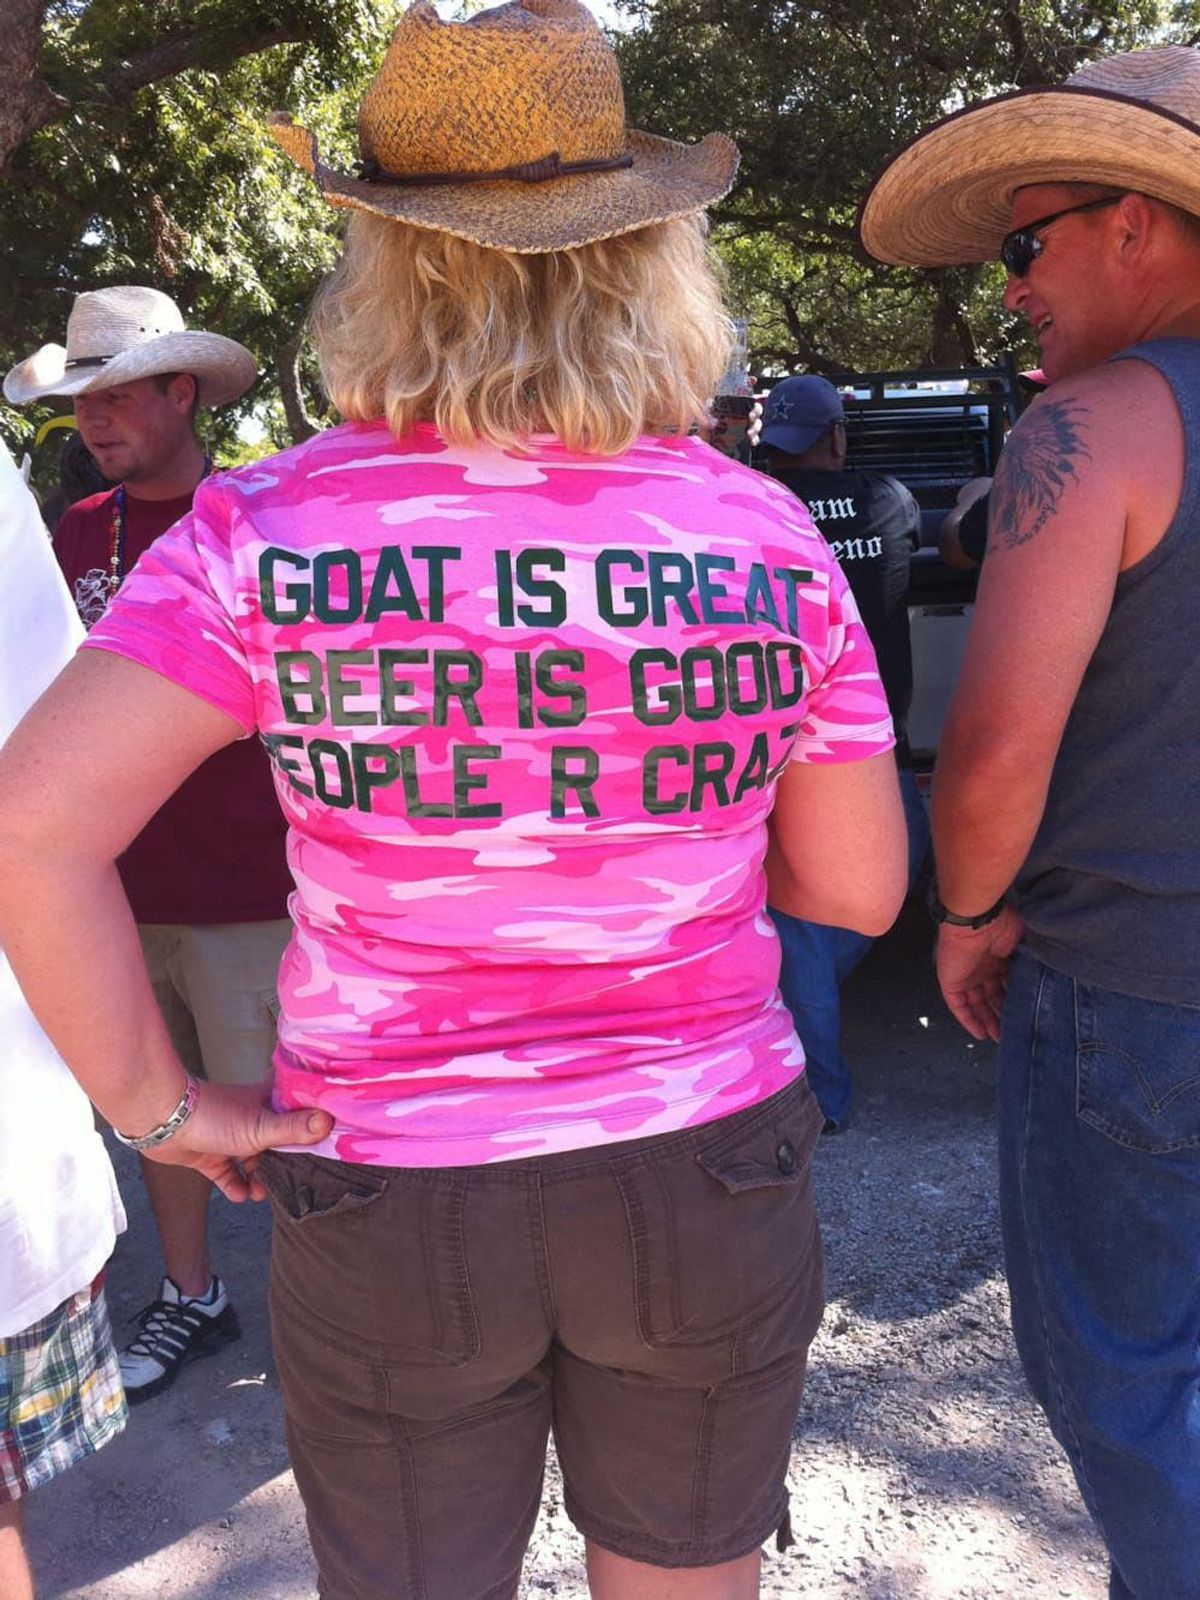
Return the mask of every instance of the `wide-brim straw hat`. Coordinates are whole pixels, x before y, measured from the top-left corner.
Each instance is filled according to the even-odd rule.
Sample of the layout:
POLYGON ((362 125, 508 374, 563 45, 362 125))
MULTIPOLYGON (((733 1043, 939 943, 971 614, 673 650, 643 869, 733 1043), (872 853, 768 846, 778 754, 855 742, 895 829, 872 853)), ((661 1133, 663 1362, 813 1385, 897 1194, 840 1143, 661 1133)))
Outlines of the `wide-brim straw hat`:
POLYGON ((10 370, 2 385, 6 400, 17 406, 55 396, 68 397, 114 387, 156 375, 185 371, 196 379, 198 405, 217 408, 239 398, 258 376, 252 353, 234 340, 208 332, 187 330, 178 307, 165 293, 144 286, 118 286, 80 294, 75 300, 67 324, 66 347, 50 342, 10 370))
POLYGON ((1174 47, 1115 55, 1087 65, 1060 86, 1009 93, 946 117, 897 154, 877 176, 859 211, 859 238, 867 254, 890 264, 930 267, 995 259, 1011 223, 1011 206, 1017 190, 1030 185, 1085 183, 1142 193, 1200 215, 1200 54, 1190 47, 1174 47))
POLYGON ((314 135, 280 112, 269 119, 269 131, 295 163, 312 176, 322 196, 334 206, 357 208, 515 254, 566 250, 701 210, 729 192, 739 163, 737 148, 725 135, 710 134, 694 147, 627 128, 617 59, 592 15, 578 0, 515 0, 457 22, 443 22, 429 0, 416 0, 400 20, 387 55, 359 110, 360 175, 338 171, 321 161, 314 135))

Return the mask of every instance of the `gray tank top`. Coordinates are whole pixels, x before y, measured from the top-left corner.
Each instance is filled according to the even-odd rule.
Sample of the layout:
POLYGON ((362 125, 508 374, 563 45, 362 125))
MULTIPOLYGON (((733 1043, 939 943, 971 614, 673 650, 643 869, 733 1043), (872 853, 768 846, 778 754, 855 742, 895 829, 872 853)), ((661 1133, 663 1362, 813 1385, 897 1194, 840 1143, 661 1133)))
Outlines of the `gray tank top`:
POLYGON ((1046 964, 1082 981, 1147 999, 1200 1005, 1200 340, 1164 339, 1124 350, 1112 360, 1140 359, 1157 368, 1172 387, 1186 438, 1184 483, 1177 513, 1159 545, 1118 578, 1111 612, 1073 706, 1053 771, 1045 814, 1015 889, 1029 950, 1046 964))

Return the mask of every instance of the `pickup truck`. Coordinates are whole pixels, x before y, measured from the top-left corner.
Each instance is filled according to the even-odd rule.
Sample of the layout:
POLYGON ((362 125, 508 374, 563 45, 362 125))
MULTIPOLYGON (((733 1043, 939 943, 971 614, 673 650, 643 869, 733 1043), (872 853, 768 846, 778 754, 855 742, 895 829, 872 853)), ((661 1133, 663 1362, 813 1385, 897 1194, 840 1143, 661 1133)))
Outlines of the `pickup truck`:
POLYGON ((976 574, 947 567, 938 556, 938 532, 964 481, 993 474, 1007 433, 1028 400, 1011 354, 995 367, 833 374, 829 378, 842 392, 847 425, 847 467, 893 475, 910 488, 922 512, 922 546, 913 558, 908 598, 915 684, 908 730, 918 779, 931 771, 941 726, 961 664, 975 592, 976 574))

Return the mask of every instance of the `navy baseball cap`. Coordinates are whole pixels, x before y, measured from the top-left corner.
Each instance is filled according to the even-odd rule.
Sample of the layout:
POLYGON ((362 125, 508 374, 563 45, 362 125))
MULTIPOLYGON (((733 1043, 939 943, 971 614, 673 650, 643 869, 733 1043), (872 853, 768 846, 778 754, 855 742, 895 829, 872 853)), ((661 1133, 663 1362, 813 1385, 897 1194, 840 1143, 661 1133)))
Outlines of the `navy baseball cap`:
POLYGON ((843 420, 844 414, 841 396, 833 384, 818 376, 805 375, 787 378, 774 386, 765 402, 760 442, 792 455, 800 455, 807 451, 834 422, 843 420))

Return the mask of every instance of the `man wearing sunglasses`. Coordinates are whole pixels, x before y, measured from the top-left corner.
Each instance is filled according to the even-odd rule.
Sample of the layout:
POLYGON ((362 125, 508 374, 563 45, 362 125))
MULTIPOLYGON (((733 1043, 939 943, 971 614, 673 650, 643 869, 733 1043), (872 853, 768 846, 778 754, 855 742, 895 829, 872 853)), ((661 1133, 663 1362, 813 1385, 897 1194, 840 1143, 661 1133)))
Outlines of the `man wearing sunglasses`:
POLYGON ((1001 1206, 1014 1329, 1024 1368, 1110 1549, 1112 1600, 1200 1600, 1200 605, 1200 55, 1188 48, 1116 55, 1084 69, 1062 87, 1006 95, 945 119, 892 161, 875 182, 859 220, 864 246, 882 261, 925 266, 1000 258, 1008 270, 1005 305, 1032 325, 1051 389, 1026 412, 1005 446, 992 493, 987 548, 969 650, 942 740, 933 796, 939 977, 949 1008, 973 1037, 997 1039, 1001 1206))

